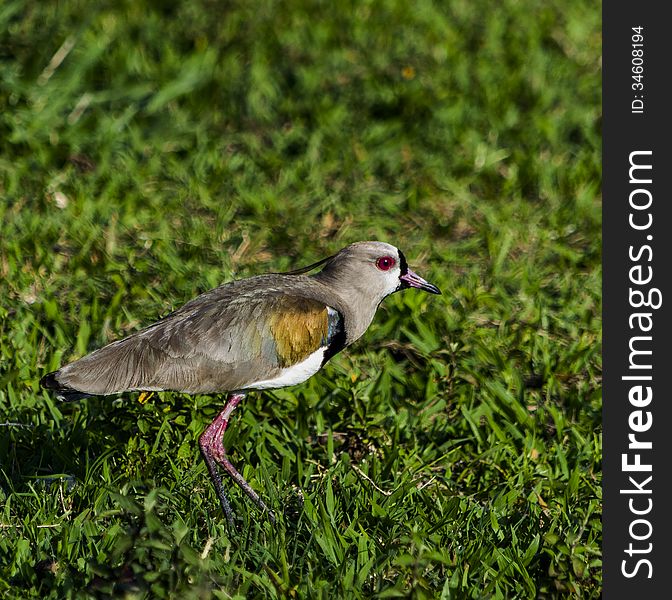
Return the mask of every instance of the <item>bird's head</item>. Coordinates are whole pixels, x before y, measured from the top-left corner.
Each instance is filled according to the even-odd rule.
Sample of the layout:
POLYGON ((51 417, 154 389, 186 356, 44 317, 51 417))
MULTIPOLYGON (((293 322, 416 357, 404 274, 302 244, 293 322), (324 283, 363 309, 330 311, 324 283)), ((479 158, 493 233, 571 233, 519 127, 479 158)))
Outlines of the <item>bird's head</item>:
POLYGON ((388 295, 406 288, 417 288, 433 294, 441 294, 440 290, 410 269, 403 253, 397 248, 387 243, 375 241, 366 241, 352 244, 344 248, 335 255, 326 260, 324 269, 319 274, 321 279, 330 281, 331 285, 341 288, 353 288, 379 302, 388 295))

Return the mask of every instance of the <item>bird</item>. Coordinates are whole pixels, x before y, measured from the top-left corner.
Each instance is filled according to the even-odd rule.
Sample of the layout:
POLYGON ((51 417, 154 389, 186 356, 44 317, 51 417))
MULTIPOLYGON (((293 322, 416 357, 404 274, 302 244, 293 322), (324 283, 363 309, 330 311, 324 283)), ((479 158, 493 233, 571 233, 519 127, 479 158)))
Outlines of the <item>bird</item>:
POLYGON ((378 241, 363 241, 350 244, 335 254, 303 268, 288 272, 260 275, 225 283, 198 296, 156 322, 122 339, 111 343, 42 377, 40 385, 63 401, 136 392, 172 391, 188 395, 227 394, 223 409, 199 437, 199 447, 221 507, 230 525, 235 528, 235 516, 224 488, 220 467, 271 521, 276 522, 274 514, 228 459, 222 439, 234 410, 249 392, 286 387, 302 383, 319 371, 330 358, 359 339, 369 327, 382 300, 391 294, 407 288, 416 288, 432 294, 441 294, 440 290, 410 269, 403 253, 393 245, 378 241), (321 266, 319 272, 307 274, 321 266))

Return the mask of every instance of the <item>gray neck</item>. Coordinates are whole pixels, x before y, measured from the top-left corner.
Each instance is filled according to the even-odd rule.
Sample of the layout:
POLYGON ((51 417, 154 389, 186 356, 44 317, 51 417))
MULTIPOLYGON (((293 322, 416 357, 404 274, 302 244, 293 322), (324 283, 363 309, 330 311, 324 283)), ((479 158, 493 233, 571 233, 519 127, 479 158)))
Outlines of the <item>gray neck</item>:
POLYGON ((383 298, 376 294, 372 294, 371 288, 359 277, 348 278, 347 285, 343 285, 343 277, 339 277, 339 272, 322 271, 312 277, 329 288, 332 293, 337 295, 342 301, 339 310, 343 315, 345 323, 346 342, 347 346, 360 338, 365 332, 371 323, 378 307, 383 298))

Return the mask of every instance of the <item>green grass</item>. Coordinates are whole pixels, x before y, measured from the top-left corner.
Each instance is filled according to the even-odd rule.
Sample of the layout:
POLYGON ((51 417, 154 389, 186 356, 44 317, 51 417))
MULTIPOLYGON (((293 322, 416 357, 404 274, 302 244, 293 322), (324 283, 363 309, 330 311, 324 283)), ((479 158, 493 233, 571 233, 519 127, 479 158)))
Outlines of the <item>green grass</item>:
POLYGON ((0 6, 0 594, 10 598, 104 597, 113 593, 132 598, 319 597, 506 598, 599 597, 601 590, 601 387, 600 8, 587 0, 403 2, 228 1, 7 2, 0 6), (199 293, 233 278, 302 266, 362 239, 381 239, 402 247, 414 269, 444 290, 440 298, 411 290, 386 299, 367 335, 304 385, 249 397, 236 412, 225 440, 232 460, 280 517, 275 527, 233 487, 229 495, 241 521, 238 533, 229 530, 198 454, 197 438, 221 407, 224 398, 162 393, 143 406, 130 396, 59 404, 37 386, 40 375, 145 325, 199 293))

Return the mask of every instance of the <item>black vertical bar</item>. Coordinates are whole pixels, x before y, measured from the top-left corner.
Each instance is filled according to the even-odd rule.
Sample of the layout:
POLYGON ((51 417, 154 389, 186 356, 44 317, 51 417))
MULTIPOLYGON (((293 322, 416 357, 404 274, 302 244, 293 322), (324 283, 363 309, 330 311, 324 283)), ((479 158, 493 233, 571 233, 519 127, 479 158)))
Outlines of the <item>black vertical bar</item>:
POLYGON ((672 98, 665 92, 672 77, 672 32, 663 11, 666 3, 640 0, 636 2, 604 2, 603 13, 603 362, 603 471, 604 475, 603 550, 604 598, 670 598, 672 539, 670 495, 666 488, 672 475, 672 397, 667 378, 672 369, 672 339, 670 332, 672 241, 671 194, 672 159, 667 138, 671 124, 672 98))

